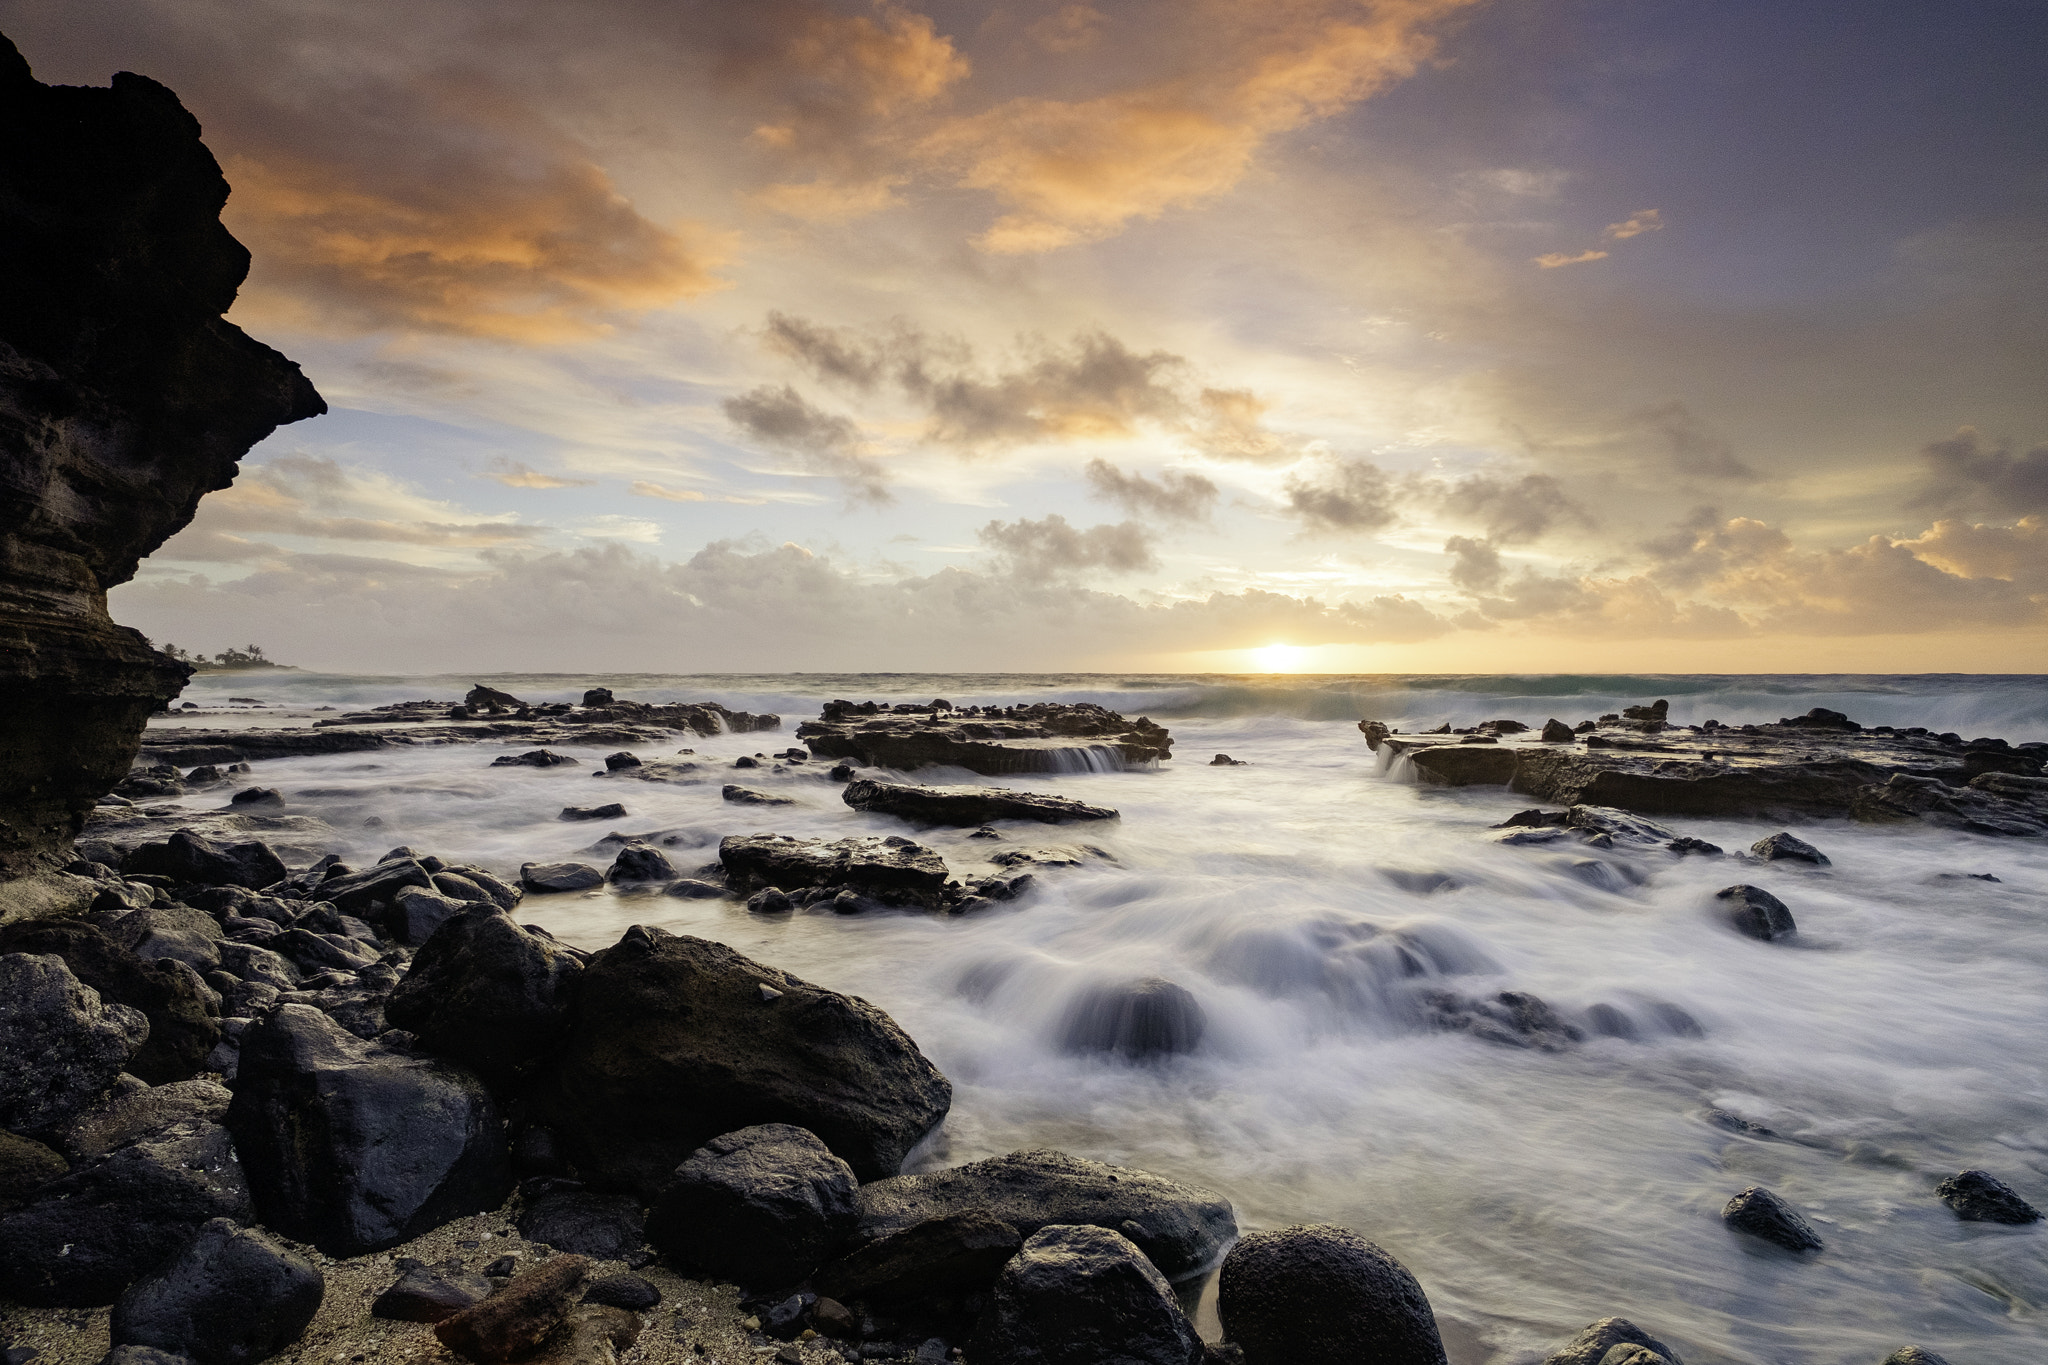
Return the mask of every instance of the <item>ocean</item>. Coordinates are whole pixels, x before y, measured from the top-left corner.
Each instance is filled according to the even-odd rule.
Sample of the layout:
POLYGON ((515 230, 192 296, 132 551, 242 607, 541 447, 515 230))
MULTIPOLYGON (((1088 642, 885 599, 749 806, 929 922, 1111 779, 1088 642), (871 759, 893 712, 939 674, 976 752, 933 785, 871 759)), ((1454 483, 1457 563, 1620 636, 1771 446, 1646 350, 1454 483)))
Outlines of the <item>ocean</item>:
MULTIPOLYGON (((647 702, 707 700, 783 716, 782 732, 678 739, 641 757, 692 747, 708 765, 702 786, 591 780, 605 748, 553 747, 587 762, 558 770, 489 768, 496 746, 421 747, 258 763, 255 780, 340 829, 338 852, 358 863, 399 844, 514 875, 522 862, 583 858, 599 834, 665 832, 681 870, 714 861, 721 836, 762 830, 816 838, 907 831, 895 820, 848 810, 820 762, 732 775, 731 759, 783 749, 824 700, 1091 701, 1168 726, 1177 757, 1150 769, 1000 779, 1119 808, 1121 821, 968 840, 966 831, 911 832, 970 874, 993 848, 1076 845, 1078 866, 1043 871, 1025 898, 973 916, 750 914, 742 904, 616 891, 526 899, 519 916, 583 948, 604 948, 634 922, 705 937, 887 1009, 957 1087, 951 1118, 912 1160, 928 1168, 1040 1145, 1152 1170, 1223 1192, 1246 1230, 1328 1220, 1355 1229, 1402 1260, 1430 1295, 1455 1365, 1519 1365, 1603 1315, 1625 1315, 1700 1365, 1867 1365, 1916 1340, 1961 1365, 2038 1365, 2048 1354, 2048 1228, 1959 1223, 1932 1191, 1942 1176, 1979 1166, 2048 1206, 2048 847, 1940 830, 1817 822, 1795 828, 1833 860, 1824 870, 1732 857, 1780 824, 1676 818, 1663 823, 1731 850, 1727 858, 1501 846, 1490 828, 1530 802, 1501 788, 1423 789, 1384 772, 1355 726, 1369 716, 1407 730, 1501 718, 1572 723, 1662 696, 1674 722, 1766 722, 1824 705, 1862 721, 2027 741, 2048 739, 2048 678, 2033 676, 1770 676, 513 675, 398 678, 279 672, 197 676, 184 697, 210 709, 241 696, 295 709, 458 697, 479 681, 534 702, 577 700, 592 685, 647 702), (1066 1012, 1093 985, 1156 975, 1192 991, 1208 1020, 1199 1049, 1164 1062, 1135 1063, 1063 1050, 1066 1012), (1578 1022, 1606 1004, 1635 1031, 1551 1053, 1503 1046, 1420 1023, 1418 989, 1527 991, 1578 1022), (1776 1189, 1819 1230, 1827 1250, 1802 1260, 1730 1233, 1720 1205, 1751 1183, 1776 1189), (1741 938, 1712 913, 1713 892, 1735 881, 1764 886, 1791 906, 1801 931, 1789 945, 1741 938), (735 779, 797 800, 774 810, 726 804, 719 786, 735 779), (560 809, 623 801, 628 817, 597 826, 560 822, 560 809)), ((1216 1335, 1212 1290, 1184 1287, 1206 1335, 1216 1335)), ((997 781, 928 768, 915 781, 997 781)))

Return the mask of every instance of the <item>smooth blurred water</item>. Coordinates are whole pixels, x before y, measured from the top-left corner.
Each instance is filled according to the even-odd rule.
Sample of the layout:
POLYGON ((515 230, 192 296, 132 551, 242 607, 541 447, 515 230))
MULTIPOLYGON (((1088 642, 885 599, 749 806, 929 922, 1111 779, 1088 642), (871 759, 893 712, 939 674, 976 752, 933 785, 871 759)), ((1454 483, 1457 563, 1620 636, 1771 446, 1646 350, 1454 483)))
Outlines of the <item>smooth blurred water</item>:
MULTIPOLYGON (((1275 678, 928 676, 348 678, 244 674, 200 677, 186 697, 353 706, 459 693, 481 680, 534 701, 578 698, 592 684, 641 700, 700 700, 784 714, 784 732, 678 740, 708 762, 697 787, 592 779, 604 749, 571 749, 584 768, 490 769, 494 747, 430 747, 258 764, 257 780, 344 830, 351 860, 403 843, 514 874, 522 861, 575 857, 605 831, 679 833, 670 855, 683 871, 713 860, 722 835, 763 830, 809 836, 907 832, 899 822, 846 809, 820 763, 731 773, 733 757, 785 748, 822 699, 1092 700, 1169 724, 1180 757, 1153 770, 1001 780, 1120 808, 1111 826, 1009 828, 1001 843, 913 831, 969 876, 992 849, 1090 843, 1110 856, 1042 875, 1023 901, 972 917, 751 915, 740 905, 610 892, 526 899, 520 917, 593 949, 638 922, 708 937, 889 1010, 958 1087, 952 1116, 921 1160, 946 1164, 1038 1144, 1145 1167, 1222 1190, 1247 1228, 1336 1220, 1383 1244, 1417 1274, 1443 1321, 1456 1363, 1526 1361, 1593 1318, 1620 1313, 1668 1340, 1693 1365, 1870 1365, 1915 1340, 1964 1365, 2033 1365, 2048 1358, 2048 1232, 1959 1223, 1932 1193, 1942 1176, 1981 1165, 2048 1206, 2048 850, 2039 842, 1823 821, 1798 831, 1832 857, 1832 868, 1499 846, 1487 828, 1529 802, 1499 789, 1427 790, 1381 776, 1354 723, 1369 715, 1409 728, 1498 717, 1572 722, 1662 695, 1677 720, 1761 721, 1824 704, 1863 720, 2020 739, 2048 738, 2048 679, 2007 677, 1275 678), (1476 996, 1525 989, 1573 1017, 1605 1002, 1637 1021, 1642 1042, 1596 1039, 1565 1053, 1526 1052, 1420 1028, 1395 948, 1405 943, 1433 966, 1424 982, 1476 996), (1153 1066, 1071 1056, 1057 1046, 1067 1004, 1091 983, 1149 975, 1187 986, 1208 1012, 1208 1036, 1196 1054, 1153 1066), (1766 1183, 1805 1212, 1829 1247, 1804 1261, 1734 1236, 1718 1220, 1721 1203, 1750 1183, 1766 1183), (1802 929, 1794 944, 1762 944, 1734 934, 1711 911, 1713 891, 1744 880, 1785 899, 1802 929), (727 780, 796 798, 797 806, 760 810, 722 801, 727 780), (618 800, 630 816, 610 825, 563 824, 559 809, 618 800), (1742 1138, 1707 1120, 1710 1108, 1736 1113, 1784 1136, 1742 1138), (1659 1030, 1664 1005, 1696 1018, 1704 1038, 1659 1030), (1249 766, 1207 767, 1218 751, 1249 766), (1938 874, 1992 872, 1997 884, 1938 874)), ((1677 829, 1737 852, 1778 826, 1684 819, 1677 829)))

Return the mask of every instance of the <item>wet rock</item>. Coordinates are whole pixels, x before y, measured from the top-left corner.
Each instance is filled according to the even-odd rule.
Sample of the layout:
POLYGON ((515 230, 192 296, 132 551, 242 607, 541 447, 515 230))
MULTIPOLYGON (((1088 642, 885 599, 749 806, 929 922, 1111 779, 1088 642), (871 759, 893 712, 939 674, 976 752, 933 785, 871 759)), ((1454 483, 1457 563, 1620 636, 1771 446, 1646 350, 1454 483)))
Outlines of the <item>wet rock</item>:
POLYGON ((508 693, 477 683, 466 695, 462 704, 473 711, 486 712, 511 710, 515 711, 526 708, 527 704, 508 693))
POLYGON ((607 880, 616 883, 666 882, 676 878, 676 870, 668 858, 657 849, 630 845, 620 850, 607 874, 607 880))
POLYGON ((1228 754, 1218 753, 1210 761, 1209 766, 1246 766, 1244 761, 1234 759, 1228 754))
POLYGON ((1537 996, 1526 992, 1501 992, 1486 1000, 1468 999, 1447 991, 1434 990, 1425 992, 1420 999, 1426 1024, 1441 1031, 1465 1031, 1486 1041, 1502 1045, 1553 1052, 1566 1050, 1583 1040, 1583 1033, 1537 996))
POLYGON ((289 872, 282 860, 263 841, 226 842, 183 830, 173 833, 165 843, 142 843, 129 854, 123 870, 130 875, 145 874, 164 876, 178 882, 217 886, 237 886, 254 890, 269 886, 285 879, 289 872))
POLYGON ((586 690, 582 697, 580 705, 587 707, 609 706, 613 704, 614 698, 612 691, 608 688, 599 687, 586 690))
POLYGON ((96 926, 80 920, 34 919, 0 926, 0 952, 57 955, 82 983, 98 993, 103 1003, 116 1003, 140 1010, 147 1020, 148 1034, 125 1069, 153 1085, 189 1078, 204 1068, 206 1059, 220 1039, 220 1023, 210 1016, 204 986, 189 974, 165 963, 145 964, 96 926))
POLYGON ((100 1158, 130 1143, 155 1136, 179 1124, 194 1121, 215 1124, 223 1122, 232 1096, 227 1088, 211 1080, 194 1079, 115 1095, 78 1116, 62 1133, 62 1146, 77 1159, 100 1158))
POLYGON ((1415 751, 1412 760, 1418 779, 1425 784, 1441 786, 1500 785, 1509 783, 1517 768, 1517 751, 1510 749, 1460 745, 1430 746, 1415 751))
POLYGON ((1881 1365, 1949 1365, 1947 1359, 1928 1349, 1917 1345, 1908 1345, 1900 1348, 1885 1358, 1881 1365))
POLYGON ((433 887, 442 894, 474 904, 494 905, 508 913, 517 907, 523 892, 499 880, 481 868, 464 865, 448 867, 432 874, 433 887))
POLYGON ((760 806, 792 806, 799 804, 793 799, 738 785, 729 784, 722 787, 722 797, 726 802, 760 806))
POLYGON ((269 947, 290 960, 303 976, 315 976, 327 972, 353 973, 373 965, 379 958, 368 945, 347 935, 319 932, 295 924, 270 940, 269 947))
POLYGON ((1134 722, 1094 704, 1044 703, 941 714, 926 707, 884 707, 879 704, 832 701, 825 706, 819 720, 799 725, 796 734, 816 757, 852 759, 865 766, 907 770, 936 763, 961 767, 985 775, 1060 771, 1089 751, 1118 766, 1170 759, 1172 739, 1165 729, 1142 717, 1134 722))
POLYGON ((620 803, 610 803, 593 807, 581 807, 571 806, 563 808, 558 817, 559 820, 572 822, 621 819, 627 817, 627 809, 620 803))
POLYGON ((850 1167, 807 1130, 787 1124, 764 1124, 724 1134, 697 1150, 678 1167, 656 1201, 649 1220, 649 1238, 678 1264, 747 1285, 771 1286, 797 1283, 824 1262, 857 1224, 856 1180, 850 1167))
POLYGON ((1781 832, 1760 840, 1753 844, 1750 851, 1756 857, 1765 861, 1791 860, 1819 866, 1830 866, 1830 859, 1812 845, 1787 832, 1781 832))
POLYGON ((10 953, 0 956, 0 1128, 27 1133, 53 1130, 67 1123, 106 1090, 140 1048, 147 1035, 147 1019, 137 1010, 118 1004, 103 1004, 97 992, 82 984, 59 956, 10 953))
POLYGON ((1069 1004, 1062 1027, 1062 1045, 1068 1052, 1105 1053, 1136 1061, 1191 1052, 1199 1046, 1206 1031, 1206 1014, 1192 993, 1172 981, 1151 977, 1120 983, 1095 985, 1082 989, 1069 1004))
POLYGON ((1936 1193, 1962 1221, 2020 1225, 2040 1221, 2043 1215, 2010 1187, 1983 1170, 1969 1169, 1945 1179, 1937 1186, 1936 1193))
POLYGON ((238 1223, 254 1221, 250 1193, 226 1128, 189 1119, 119 1149, 103 1160, 88 1162, 35 1190, 20 1208, 0 1218, 0 1293, 31 1304, 86 1305, 111 1303, 134 1278, 166 1260, 211 1218, 226 1218, 238 1223))
POLYGON ((463 1064, 494 1085, 507 1085, 559 1037, 582 966, 575 954, 555 941, 521 927, 494 905, 474 905, 446 921, 418 951, 404 980, 392 992, 383 1012, 391 1025, 415 1033, 421 1048, 463 1064))
POLYGON ((1195 1365, 1203 1358, 1202 1342, 1180 1308, 1166 1279, 1129 1240, 1113 1231, 1090 1225, 1053 1225, 1035 1232, 998 1276, 990 1310, 978 1329, 970 1352, 978 1365, 1065 1365, 1069 1362, 1112 1365, 1195 1365))
POLYGON ((1571 743, 1577 739, 1572 727, 1552 717, 1543 724, 1540 736, 1541 742, 1550 744, 1571 743))
POLYGON ((604 875, 595 868, 585 864, 573 862, 527 863, 521 866, 520 882, 529 892, 550 893, 564 893, 591 889, 604 884, 604 875))
POLYGON ((115 1303, 109 1324, 113 1344, 147 1346, 183 1354, 201 1365, 253 1365, 295 1342, 318 1311, 324 1292, 324 1277, 314 1265, 261 1231, 241 1227, 223 1217, 205 1223, 194 1238, 168 1262, 135 1281, 115 1303))
POLYGON ((1670 841, 1664 846, 1669 850, 1682 856, 1689 855, 1716 856, 1724 853, 1722 848, 1707 841, 1685 835, 1670 841))
POLYGON ((589 1262, 581 1256, 566 1254, 551 1257, 520 1275, 497 1294, 436 1324, 435 1335, 444 1345, 481 1365, 493 1365, 532 1354, 568 1315, 589 1278, 589 1262))
POLYGON ((1723 1221, 1736 1230, 1772 1243, 1795 1253, 1823 1250, 1823 1241, 1808 1223, 1776 1194, 1761 1186, 1751 1186, 1731 1198, 1722 1210, 1723 1221))
POLYGON ((138 909, 116 921, 109 933, 146 964, 165 957, 178 960, 203 973, 220 966, 220 944, 225 936, 218 922, 203 912, 187 906, 174 905, 138 909))
POLYGON ((984 1210, 971 1209, 926 1220, 868 1243, 820 1269, 811 1279, 821 1295, 840 1301, 875 1301, 884 1303, 986 1288, 1023 1243, 1015 1228, 984 1210))
POLYGON ((1797 932, 1797 927, 1788 908, 1774 895, 1755 886, 1740 884, 1725 888, 1716 894, 1731 925, 1746 936, 1769 942, 1791 936, 1797 932))
POLYGON ((626 1272, 616 1272, 592 1281, 582 1300, 586 1303, 599 1304, 637 1313, 651 1310, 661 1302, 661 1293, 653 1284, 641 1276, 626 1272))
POLYGON ((224 942, 221 946, 222 968, 245 983, 259 983, 281 991, 296 989, 301 979, 301 973, 289 959, 270 949, 250 943, 224 942))
POLYGON ((1218 1194, 1136 1169, 1115 1166, 1039 1148, 935 1172, 868 1182, 858 1192, 860 1218, 852 1243, 862 1247, 934 1219, 976 1211, 1007 1224, 1026 1237, 1051 1224, 1085 1224, 1115 1229, 1130 1238, 1163 1273, 1179 1277, 1207 1265, 1237 1232, 1230 1204, 1218 1194))
POLYGON ((251 787, 235 793, 230 798, 230 807, 246 810, 283 810, 286 804, 283 794, 274 788, 251 787))
POLYGON ((398 891, 383 921, 392 937, 402 944, 415 947, 422 945, 447 921, 469 908, 471 902, 457 899, 433 890, 409 886, 398 891))
POLYGON ((404 1266, 398 1280, 371 1304, 371 1316, 388 1320, 429 1323, 439 1322, 489 1297, 492 1287, 487 1277, 464 1271, 458 1261, 432 1266, 416 1262, 404 1266))
POLYGON ((332 1255, 354 1255, 386 1248, 457 1217, 497 1207, 512 1185, 505 1138, 490 1095, 473 1073, 445 1062, 403 1053, 358 1040, 317 1010, 289 1003, 244 1032, 235 1095, 227 1118, 265 1223, 288 1236, 311 1243, 332 1255))
POLYGON ((1608 1317, 1590 1324, 1557 1351, 1545 1358, 1541 1365, 1604 1365, 1610 1353, 1621 1347, 1636 1347, 1648 1350, 1673 1365, 1683 1365, 1676 1353, 1628 1320, 1620 1317, 1608 1317))
POLYGON ((520 1216, 517 1225, 522 1237, 560 1250, 603 1260, 619 1260, 643 1247, 647 1241, 643 1210, 638 1197, 595 1193, 580 1189, 567 1189, 550 1192, 531 1202, 520 1216))
POLYGON ((525 766, 543 769, 576 765, 580 760, 544 749, 539 749, 516 755, 502 755, 492 760, 491 766, 502 767, 525 766))
POLYGON ((718 1135, 760 1123, 790 1123, 810 1130, 865 1179, 893 1174, 911 1147, 945 1116, 952 1088, 885 1013, 868 1004, 751 961, 722 945, 637 925, 585 967, 565 1039, 534 1097, 535 1118, 551 1127, 576 1165, 594 1179, 653 1193, 689 1154, 718 1135))
POLYGON ((751 913, 767 915, 789 914, 795 910, 795 902, 781 890, 771 887, 755 893, 747 899, 747 908, 751 913))
POLYGON ((31 1139, 0 1130, 0 1213, 4 1213, 25 1201, 38 1187, 66 1174, 70 1168, 69 1162, 55 1150, 31 1139))
POLYGON ((771 886, 786 892, 813 886, 844 886, 887 903, 936 906, 943 900, 948 869, 938 854, 902 836, 850 838, 830 841, 798 839, 780 834, 731 835, 720 842, 720 859, 730 883, 736 890, 749 891, 771 886))
POLYGON ((402 858, 381 863, 367 870, 322 881, 318 889, 320 899, 333 904, 339 912, 354 915, 374 915, 374 906, 391 903, 403 888, 410 887, 435 890, 431 873, 417 859, 402 858))
POLYGON ((728 894, 727 888, 716 883, 694 878, 681 878, 664 887, 663 894, 682 899, 720 899, 728 894))
POLYGON ((1605 834, 1618 843, 1630 843, 1644 846, 1667 845, 1677 837, 1674 832, 1650 820, 1615 808, 1586 805, 1575 805, 1566 810, 1564 823, 1566 827, 1579 830, 1591 835, 1605 834))
POLYGON ((1217 1308, 1226 1337, 1240 1346, 1249 1365, 1445 1365, 1446 1357, 1428 1299, 1412 1275, 1383 1249, 1347 1230, 1328 1224, 1249 1234, 1233 1248, 1220 1271, 1217 1308))
POLYGON ((1051 823, 1118 819, 1117 811, 1057 795, 997 788, 954 786, 927 787, 862 779, 850 782, 842 791, 843 802, 854 809, 889 815, 927 825, 963 827, 983 826, 998 820, 1023 820, 1051 823))

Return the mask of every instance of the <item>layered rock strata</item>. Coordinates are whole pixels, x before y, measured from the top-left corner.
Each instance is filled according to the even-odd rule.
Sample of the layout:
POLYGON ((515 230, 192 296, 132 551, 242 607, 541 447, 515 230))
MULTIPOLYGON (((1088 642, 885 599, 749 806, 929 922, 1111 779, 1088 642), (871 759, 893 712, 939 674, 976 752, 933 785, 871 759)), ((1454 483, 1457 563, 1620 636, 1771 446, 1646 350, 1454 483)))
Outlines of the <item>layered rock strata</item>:
POLYGON ((140 560, 190 521, 203 494, 229 486, 242 455, 279 425, 324 413, 325 404, 294 363, 222 320, 248 270, 249 254, 218 221, 229 189, 194 120, 171 91, 146 77, 120 72, 107 88, 43 86, 11 43, 0 42, 0 253, 0 500, 0 711, 9 718, 0 747, 0 881, 59 866, 93 802, 128 772, 145 718, 181 690, 189 671, 107 616, 106 591, 132 577, 140 560))

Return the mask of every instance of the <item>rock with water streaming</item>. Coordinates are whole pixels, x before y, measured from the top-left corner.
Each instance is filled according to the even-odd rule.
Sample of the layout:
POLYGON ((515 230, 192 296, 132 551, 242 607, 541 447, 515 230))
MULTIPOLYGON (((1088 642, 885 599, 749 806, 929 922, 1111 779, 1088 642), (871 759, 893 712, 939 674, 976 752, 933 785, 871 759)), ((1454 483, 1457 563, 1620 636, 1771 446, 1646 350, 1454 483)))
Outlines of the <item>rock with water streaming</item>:
POLYGON ((948 870, 938 853, 902 836, 858 837, 827 841, 772 834, 730 835, 720 842, 720 860, 732 888, 743 893, 770 887, 789 892, 811 887, 842 887, 887 903, 937 907, 945 901, 948 870))
POLYGON ((860 779, 851 782, 841 791, 844 802, 854 809, 893 816, 919 824, 971 828, 1002 820, 1018 820, 1051 823, 1118 819, 1118 811, 1058 795, 987 787, 947 786, 921 786, 860 779))
POLYGON ((545 749, 538 749, 515 755, 502 755, 492 760, 491 767, 506 767, 525 766, 544 769, 577 765, 580 760, 545 749))
POLYGON ((1551 1052, 1563 1051, 1583 1041, 1583 1031, 1560 1016, 1547 1002, 1529 992, 1503 991, 1487 999, 1467 998, 1445 990, 1431 989, 1419 997, 1425 1023, 1440 1031, 1465 1032, 1486 1041, 1507 1046, 1551 1052))
POLYGON ((1811 844, 1787 832, 1781 832, 1754 842, 1750 851, 1752 855, 1763 861, 1789 860, 1819 866, 1830 866, 1830 859, 1811 844))
POLYGON ((615 883, 650 883, 672 881, 677 875, 676 870, 667 856, 657 849, 630 843, 620 849, 606 875, 606 880, 615 883))
POLYGON ((1331 1225, 1312 1225, 1248 1234, 1226 1256, 1219 1276, 1217 1310, 1226 1338, 1242 1348, 1246 1365, 1446 1365, 1446 1358, 1429 1300, 1411 1273, 1381 1248, 1350 1231, 1331 1225))
POLYGON ((1774 1244, 1792 1252, 1821 1251, 1824 1247, 1823 1241, 1801 1215, 1775 1193, 1761 1186, 1751 1186, 1731 1198, 1722 1210, 1722 1218, 1731 1228, 1774 1244))
POLYGON ((1116 983, 1099 983, 1083 988, 1068 1004, 1061 1032, 1061 1044, 1068 1052, 1108 1054, 1136 1061, 1191 1052, 1201 1044, 1207 1028, 1207 1015, 1191 992, 1176 983, 1155 976, 1116 983))
POLYGON ((1970 1169, 1944 1179, 1937 1187, 1936 1193, 1962 1221, 2022 1225, 2040 1221, 2044 1215, 2007 1185, 1985 1171, 1970 1169))
POLYGON ((1677 1353, 1625 1318, 1609 1317, 1590 1324, 1562 1347, 1543 1360, 1542 1365, 1605 1365, 1616 1348, 1632 1347, 1647 1351, 1672 1365, 1684 1365, 1677 1353))
POLYGON ((758 1124, 785 1123, 808 1129, 864 1179, 894 1175, 913 1145, 938 1124, 950 1106, 952 1087, 887 1015, 864 1001, 821 988, 711 942, 635 925, 612 947, 594 956, 581 979, 566 1035, 530 1099, 535 1119, 552 1128, 565 1154, 592 1182, 654 1194, 689 1154, 719 1135, 758 1124))
POLYGON ((545 893, 564 893, 591 889, 604 884, 604 874, 589 865, 575 862, 537 863, 522 864, 520 872, 521 884, 529 891, 545 893))
POLYGON ((799 725, 797 735, 815 756, 856 760, 862 765, 907 770, 934 764, 958 766, 983 775, 1080 771, 1123 767, 1171 758, 1172 739, 1166 730, 1143 716, 1134 721, 1094 704, 1035 703, 1008 707, 938 708, 929 706, 833 701, 824 706, 820 719, 799 725))
POLYGON ((784 1286, 803 1280, 828 1259, 858 1223, 853 1170, 807 1130, 787 1124, 765 1124, 721 1135, 692 1153, 676 1170, 654 1203, 648 1226, 650 1240, 678 1264, 706 1275, 754 1286, 784 1286))
POLYGON ((1722 889, 1716 895, 1730 924, 1746 936, 1769 942, 1788 937, 1798 932, 1790 909, 1774 895, 1755 886, 1739 884, 1722 889))
POLYGON ((1033 1233, 997 1278, 992 1303, 969 1348, 977 1365, 1068 1365, 1070 1361, 1122 1365, 1198 1365, 1204 1352, 1202 1342, 1182 1311, 1167 1280, 1129 1240, 1114 1231, 1093 1225, 1052 1225, 1033 1233))
POLYGON ((867 1182, 859 1190, 861 1218, 851 1241, 860 1247, 934 1219, 979 1210, 1027 1236, 1048 1225, 1085 1223, 1113 1229, 1132 1240, 1163 1273, 1178 1277, 1202 1268, 1237 1234, 1230 1202, 1216 1193, 1133 1168, 1120 1167, 1039 1148, 935 1172, 867 1182))

